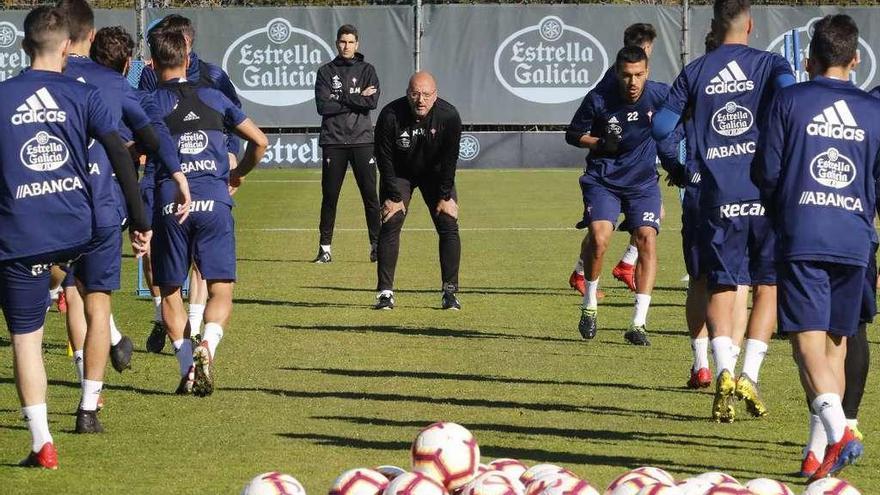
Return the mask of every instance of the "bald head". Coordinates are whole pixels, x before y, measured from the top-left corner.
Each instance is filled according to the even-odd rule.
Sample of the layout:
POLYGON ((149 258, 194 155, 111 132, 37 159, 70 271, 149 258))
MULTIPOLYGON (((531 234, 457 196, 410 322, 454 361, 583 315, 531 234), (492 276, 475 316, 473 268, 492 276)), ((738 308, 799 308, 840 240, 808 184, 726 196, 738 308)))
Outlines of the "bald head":
POLYGON ((424 117, 429 113, 437 99, 437 89, 436 82, 432 75, 425 71, 420 71, 413 74, 409 81, 407 92, 407 97, 413 112, 417 117, 424 117))

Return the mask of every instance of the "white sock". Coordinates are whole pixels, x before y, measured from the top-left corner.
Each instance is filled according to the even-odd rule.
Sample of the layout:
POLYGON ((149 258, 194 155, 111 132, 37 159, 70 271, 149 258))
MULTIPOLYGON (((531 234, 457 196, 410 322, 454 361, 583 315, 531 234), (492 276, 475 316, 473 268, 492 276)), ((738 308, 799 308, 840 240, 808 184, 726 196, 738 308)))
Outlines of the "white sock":
POLYGON ((741 353, 741 347, 739 346, 733 345, 731 342, 731 348, 732 364, 732 368, 735 368, 738 361, 738 359, 741 353))
POLYGON ((203 340, 207 341, 210 354, 212 358, 215 356, 216 348, 223 336, 224 332, 222 327, 216 323, 206 323, 203 340))
POLYGON ((74 352, 73 357, 73 361, 76 368, 78 380, 81 384, 84 378, 84 350, 78 350, 74 352))
POLYGON ((59 295, 62 291, 63 287, 59 286, 58 288, 52 289, 49 290, 51 300, 54 301, 58 299, 59 295))
POLYGON ((321 250, 328 253, 331 253, 331 245, 322 245, 324 244, 320 245, 321 250))
POLYGON ((630 265, 635 265, 638 258, 638 251, 636 247, 629 243, 620 261, 622 263, 630 265))
POLYGON ((154 307, 154 322, 163 322, 161 304, 162 299, 161 296, 156 296, 151 299, 153 299, 154 307))
POLYGON ((115 323, 113 315, 111 313, 110 318, 110 334, 111 346, 115 346, 122 340, 122 335, 119 331, 115 323))
POLYGON ((700 369, 709 367, 708 354, 708 349, 709 341, 708 337, 691 339, 691 342, 694 359, 693 371, 698 371, 700 369))
POLYGON ((189 303, 188 317, 192 336, 200 333, 205 307, 205 304, 199 304, 189 303))
POLYGON ((97 404, 104 382, 85 379, 82 382, 82 395, 80 408, 86 411, 93 411, 97 410, 97 404))
POLYGON ((810 425, 808 441, 803 454, 804 458, 811 451, 820 463, 823 461, 827 443, 827 435, 824 426, 820 417, 815 414, 810 414, 810 425))
POLYGON ((832 444, 838 442, 843 436, 847 427, 846 418, 842 408, 841 398, 838 394, 830 393, 826 393, 817 396, 812 403, 812 409, 821 419, 826 432, 828 444, 832 444))
POLYGON ((847 419, 847 426, 852 430, 857 429, 858 425, 858 420, 856 419, 847 419))
POLYGON ((45 443, 52 443, 53 439, 49 431, 47 412, 47 405, 44 403, 30 406, 22 407, 22 413, 28 425, 28 428, 32 436, 32 452, 38 452, 45 443))
POLYGON ((733 348, 730 337, 714 337, 711 341, 716 367, 716 377, 726 370, 732 374, 733 374, 733 369, 736 361, 733 355, 733 348))
POLYGON ((584 264, 582 259, 578 258, 573 271, 580 275, 584 276, 584 264))
POLYGON ((635 294, 635 303, 632 322, 633 326, 641 326, 645 325, 648 311, 651 299, 651 295, 643 294, 635 294))
POLYGON ((386 296, 393 297, 393 295, 394 295, 392 290, 382 290, 381 292, 380 290, 379 296, 386 296))
POLYGON ((762 341, 755 339, 746 339, 745 354, 741 374, 748 376, 753 382, 757 383, 761 366, 768 349, 768 344, 762 341))
POLYGON ((189 371, 190 368, 193 364, 193 353, 191 339, 184 338, 173 342, 177 359, 179 363, 180 372, 181 376, 185 376, 189 371))
POLYGON ((597 309, 597 292, 599 283, 599 279, 593 281, 585 280, 586 290, 583 299, 583 308, 590 309, 597 309))

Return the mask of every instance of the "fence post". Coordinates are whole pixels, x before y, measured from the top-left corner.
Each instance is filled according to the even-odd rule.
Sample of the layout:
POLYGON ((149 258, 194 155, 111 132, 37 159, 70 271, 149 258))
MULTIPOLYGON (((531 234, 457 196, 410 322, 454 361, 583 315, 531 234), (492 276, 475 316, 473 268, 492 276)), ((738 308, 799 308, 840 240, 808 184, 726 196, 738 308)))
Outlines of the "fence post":
POLYGON ((136 22, 136 33, 135 60, 144 60, 146 52, 145 47, 145 20, 146 0, 136 0, 135 4, 136 22))
POLYGON ((416 72, 420 70, 421 64, 420 58, 421 52, 421 37, 423 32, 422 25, 422 17, 423 13, 422 8, 422 0, 415 0, 414 7, 414 69, 416 72))
POLYGON ((682 25, 681 42, 680 53, 682 69, 689 61, 689 46, 690 44, 689 39, 690 35, 689 30, 689 0, 681 0, 682 20, 682 25))

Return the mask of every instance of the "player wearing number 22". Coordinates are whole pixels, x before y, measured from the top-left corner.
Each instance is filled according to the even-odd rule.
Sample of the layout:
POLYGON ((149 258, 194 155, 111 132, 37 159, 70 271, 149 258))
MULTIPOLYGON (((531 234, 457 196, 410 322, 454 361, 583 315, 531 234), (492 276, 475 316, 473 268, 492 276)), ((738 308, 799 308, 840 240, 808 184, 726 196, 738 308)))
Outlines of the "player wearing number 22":
POLYGON ((677 150, 673 137, 656 143, 651 137, 651 119, 666 98, 669 89, 668 85, 648 80, 649 73, 647 55, 641 47, 625 47, 617 54, 616 65, 617 85, 604 85, 591 91, 584 99, 566 134, 567 142, 590 149, 584 173, 580 180, 584 204, 584 216, 582 224, 590 227, 581 252, 585 267, 586 288, 579 325, 581 336, 589 340, 595 336, 597 325, 597 303, 596 294, 604 255, 621 212, 625 214, 625 220, 618 228, 632 233, 639 253, 636 269, 636 289, 634 317, 624 339, 635 345, 650 345, 645 329, 647 313, 656 274, 656 239, 660 226, 661 197, 656 162, 659 153, 663 167, 678 176, 683 175, 683 168, 678 161, 677 150))

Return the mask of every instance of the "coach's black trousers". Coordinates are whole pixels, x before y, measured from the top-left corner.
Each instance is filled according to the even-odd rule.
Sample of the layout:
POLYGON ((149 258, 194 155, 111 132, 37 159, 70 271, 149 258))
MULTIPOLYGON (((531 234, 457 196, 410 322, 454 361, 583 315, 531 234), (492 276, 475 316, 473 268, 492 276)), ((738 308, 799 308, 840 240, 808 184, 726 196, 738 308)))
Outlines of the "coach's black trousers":
MULTIPOLYGON (((441 269, 442 286, 445 288, 451 285, 453 291, 457 290, 459 269, 461 254, 461 245, 457 220, 445 214, 437 214, 435 210, 440 199, 439 192, 436 180, 411 181, 406 179, 396 178, 397 188, 408 213, 413 192, 418 187, 429 211, 439 238, 439 254, 441 269)), ((400 235, 406 216, 404 212, 400 212, 382 224, 379 233, 378 256, 378 279, 377 290, 392 290, 400 243, 400 235)), ((453 188, 452 198, 457 200, 456 192, 453 188)), ((382 198, 388 198, 383 193, 382 198)))
POLYGON ((351 163, 354 176, 362 198, 370 243, 375 244, 378 240, 380 221, 380 208, 377 192, 377 169, 373 154, 373 144, 345 147, 323 146, 322 189, 322 198, 319 231, 320 235, 320 245, 330 245, 332 241, 338 201, 348 164, 351 163))

